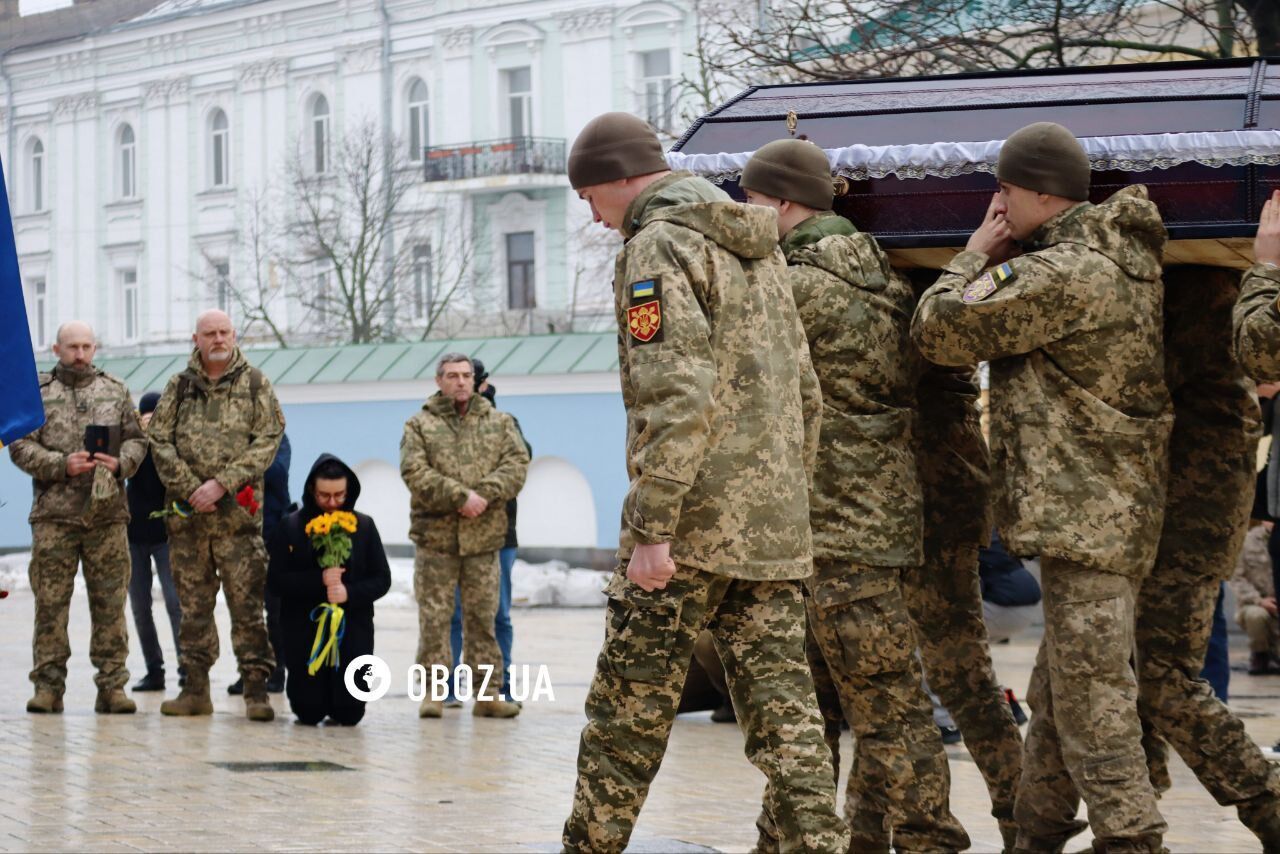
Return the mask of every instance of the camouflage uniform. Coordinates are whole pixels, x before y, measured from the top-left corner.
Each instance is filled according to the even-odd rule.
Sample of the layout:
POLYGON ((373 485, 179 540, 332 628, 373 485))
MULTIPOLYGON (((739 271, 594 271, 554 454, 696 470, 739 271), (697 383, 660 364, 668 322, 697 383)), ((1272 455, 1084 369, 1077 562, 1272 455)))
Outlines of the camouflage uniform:
POLYGON ((1272 847, 1280 846, 1280 771, 1271 766, 1242 725, 1201 676, 1220 584, 1233 572, 1253 503, 1257 441, 1260 433, 1259 406, 1252 385, 1231 352, 1230 314, 1237 295, 1237 274, 1229 270, 1201 267, 1176 267, 1165 270, 1165 320, 1166 379, 1174 401, 1175 420, 1170 445, 1170 477, 1164 525, 1155 566, 1140 588, 1136 612, 1139 712, 1170 743, 1220 805, 1236 805, 1240 819, 1272 847))
POLYGON ((406 423, 401 444, 401 473, 411 495, 411 538, 416 546, 414 588, 419 607, 420 630, 417 661, 430 673, 433 663, 449 668, 452 660, 447 633, 455 602, 455 590, 460 587, 464 620, 464 658, 477 681, 482 676, 479 665, 493 666, 494 680, 487 693, 495 696, 501 684, 502 660, 493 628, 499 604, 499 552, 507 532, 507 501, 516 496, 524 484, 530 457, 512 416, 497 410, 479 394, 471 396, 466 415, 459 417, 452 399, 437 393, 406 423), (468 519, 458 513, 472 489, 489 503, 485 513, 468 519))
POLYGON ((713 634, 746 743, 747 757, 767 778, 764 800, 784 849, 846 850, 849 835, 835 811, 832 771, 805 657, 802 580, 813 572, 804 450, 816 451, 820 411, 817 386, 777 245, 776 215, 768 209, 739 205, 704 180, 679 171, 658 179, 633 200, 622 224, 626 244, 614 269, 622 393, 628 416, 627 457, 630 487, 624 502, 618 572, 610 583, 605 640, 587 700, 572 813, 563 827, 566 851, 618 852, 624 849, 663 755, 696 638, 704 627, 713 634), (669 543, 677 572, 664 589, 646 592, 623 574, 634 544, 669 543))
POLYGON ((1280 269, 1264 264, 1255 264, 1244 275, 1240 294, 1232 315, 1234 351, 1247 374, 1256 380, 1280 381, 1280 269))
POLYGON ((170 516, 167 520, 173 574, 182 610, 180 629, 181 662, 187 673, 188 686, 207 686, 208 672, 220 653, 214 610, 220 581, 230 614, 232 645, 249 698, 249 685, 265 682, 275 666, 263 619, 266 560, 260 513, 252 515, 236 502, 236 493, 248 484, 262 501, 264 473, 273 460, 284 431, 284 416, 269 382, 236 348, 225 372, 214 382, 206 374, 198 351, 194 352, 186 370, 169 379, 147 430, 157 471, 166 488, 166 501, 185 500, 208 479, 215 479, 228 491, 212 513, 196 513, 186 519, 170 516))
POLYGON ((77 564, 83 564, 91 621, 90 659, 97 670, 95 682, 100 691, 123 688, 127 680, 128 638, 124 608, 130 571, 126 527, 129 517, 123 482, 134 473, 146 454, 146 442, 127 388, 121 381, 95 368, 80 372, 58 364, 51 373, 39 376, 46 421, 39 430, 13 443, 9 451, 16 466, 33 478, 34 498, 29 520, 33 531, 33 551, 29 572, 35 603, 32 683, 60 698, 64 692, 70 649, 67 630, 77 564), (109 453, 119 459, 120 469, 114 476, 103 468, 70 479, 66 472, 67 455, 85 450, 85 428, 91 424, 109 427, 109 453))
POLYGON ((1023 772, 1015 805, 1019 848, 1056 851, 1077 828, 1073 820, 1082 793, 1099 843, 1119 849, 1160 850, 1164 829, 1142 754, 1136 680, 1130 663, 1136 586, 1154 564, 1164 508, 1171 406, 1163 375, 1161 258, 1166 232, 1143 187, 1124 188, 1102 205, 1079 203, 1039 226, 999 284, 992 272, 979 276, 988 257, 970 250, 957 255, 922 298, 913 321, 913 336, 926 358, 943 365, 961 366, 990 359, 996 523, 1012 554, 1041 554, 1046 627, 1027 697, 1035 712, 1026 739, 1023 772))
POLYGON ((989 498, 989 457, 977 410, 978 389, 972 367, 951 368, 925 364, 917 387, 918 423, 915 452, 924 500, 923 564, 904 573, 904 592, 913 620, 928 681, 954 718, 969 752, 985 780, 1006 849, 1012 849, 1017 834, 1012 809, 1022 766, 1022 736, 996 679, 990 658, 978 571, 978 550, 988 542, 991 529, 989 498))
POLYGON ((1261 526, 1249 529, 1230 584, 1237 606, 1235 620, 1248 636, 1251 653, 1265 652, 1280 658, 1280 621, 1260 606, 1259 599, 1276 596, 1271 557, 1267 549, 1268 532, 1261 526))
POLYGON ((910 285, 890 270, 887 259, 871 236, 859 233, 847 219, 828 212, 811 216, 791 230, 782 241, 789 280, 823 395, 822 429, 810 500, 816 574, 808 583, 808 627, 827 666, 818 672, 834 684, 857 741, 854 768, 847 781, 846 811, 850 816, 856 850, 888 850, 891 843, 900 850, 961 850, 970 840, 949 809, 950 770, 922 683, 900 577, 921 561, 921 493, 911 446, 915 417, 915 365, 908 331, 914 298, 910 285))

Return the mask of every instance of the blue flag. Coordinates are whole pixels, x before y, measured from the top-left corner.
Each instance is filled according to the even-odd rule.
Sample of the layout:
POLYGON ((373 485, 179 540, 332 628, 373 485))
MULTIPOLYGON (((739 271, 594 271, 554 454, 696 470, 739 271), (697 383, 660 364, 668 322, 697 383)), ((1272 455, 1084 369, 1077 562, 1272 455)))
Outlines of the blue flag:
POLYGON ((2 173, 0 169, 0 447, 10 444, 42 426, 45 420, 33 350, 28 327, 10 211, 2 173))

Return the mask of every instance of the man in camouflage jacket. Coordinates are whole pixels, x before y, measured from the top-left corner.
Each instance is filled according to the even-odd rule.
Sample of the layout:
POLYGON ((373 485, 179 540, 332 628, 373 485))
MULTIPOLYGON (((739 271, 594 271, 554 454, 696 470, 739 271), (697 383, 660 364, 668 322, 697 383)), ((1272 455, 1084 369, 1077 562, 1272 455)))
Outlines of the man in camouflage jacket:
MULTIPOLYGON (((435 375, 440 390, 405 425, 401 446, 401 475, 411 495, 411 538, 415 545, 415 594, 418 602, 420 631, 417 660, 430 674, 434 665, 449 669, 452 660, 448 636, 456 590, 460 590, 464 624, 464 658, 470 668, 477 700, 472 712, 480 716, 511 718, 520 712, 519 704, 498 696, 503 682, 503 664, 494 629, 500 594, 499 554, 507 533, 507 501, 515 497, 524 485, 530 457, 512 416, 497 410, 484 396, 475 393, 473 365, 468 355, 452 353, 442 356, 435 375), (488 668, 489 685, 483 686, 484 668, 488 668)), ((419 717, 441 717, 443 702, 427 695, 420 704, 419 717)))
POLYGON ((126 528, 129 518, 123 483, 135 472, 146 454, 146 442, 126 385, 91 364, 97 347, 91 327, 81 322, 69 322, 59 329, 54 351, 60 360, 50 373, 39 376, 46 421, 40 429, 12 444, 10 451, 14 464, 33 478, 34 497, 30 520, 34 544, 29 574, 35 602, 34 667, 30 675, 36 692, 27 705, 28 712, 61 712, 70 650, 67 627, 77 565, 82 564, 91 617, 90 660, 97 669, 95 711, 102 713, 133 713, 137 706, 122 691, 127 681, 128 637, 124 610, 130 570, 126 528), (106 434, 106 446, 92 454, 86 449, 87 427, 106 434))
POLYGON ((588 696, 573 806, 561 837, 566 851, 619 852, 625 848, 652 780, 661 762, 696 638, 705 626, 713 635, 745 741, 746 755, 767 777, 764 801, 784 850, 846 851, 849 834, 835 811, 833 773, 804 651, 803 581, 812 571, 806 467, 811 467, 819 433, 821 400, 777 245, 776 215, 765 209, 739 204, 701 178, 668 171, 657 136, 643 121, 623 113, 608 113, 590 121, 574 143, 569 166, 570 182, 606 227, 619 229, 627 241, 615 265, 615 302, 619 326, 621 386, 628 418, 627 459, 630 487, 623 505, 619 568, 607 586, 608 606, 605 639, 588 696))
POLYGON ((1255 264, 1245 273, 1239 297, 1232 316, 1234 346, 1238 358, 1247 373, 1256 380, 1280 380, 1280 190, 1276 190, 1264 205, 1254 246, 1255 264))
MULTIPOLYGON (((854 734, 857 756, 847 782, 846 809, 856 850, 960 850, 969 846, 968 836, 949 810, 950 777, 947 759, 923 689, 902 582, 903 571, 921 562, 921 496, 912 444, 915 415, 915 360, 909 334, 914 295, 908 282, 894 274, 874 238, 858 232, 848 220, 831 212, 833 189, 828 155, 809 141, 786 139, 764 145, 747 163, 740 183, 749 203, 775 209, 788 278, 822 392, 823 418, 810 502, 815 572, 808 582, 807 618, 819 657, 817 668, 827 667, 854 734)), ((767 810, 759 825, 768 830, 767 810)))
POLYGON ((236 498, 248 486, 258 502, 263 500, 263 475, 274 458, 285 429, 284 417, 269 381, 240 353, 229 317, 216 309, 200 315, 193 338, 196 348, 186 369, 168 380, 148 429, 155 465, 166 490, 166 504, 185 503, 187 515, 170 515, 167 520, 173 574, 182 610, 180 626, 181 661, 188 681, 178 697, 162 704, 163 715, 212 715, 208 673, 220 650, 213 614, 220 581, 231 617, 231 640, 243 683, 246 715, 257 722, 274 719, 265 684, 275 665, 263 618, 266 564, 261 516, 236 498))
POLYGON ((1015 806, 1019 849, 1057 850, 1079 829, 1074 817, 1082 795, 1098 844, 1125 850, 1161 850, 1164 829, 1141 746, 1137 684, 1130 664, 1136 587, 1153 566, 1163 518, 1171 405, 1164 378, 1161 258, 1167 232, 1142 186, 1124 188, 1102 205, 1089 205, 1090 164, 1080 144, 1060 124, 1036 123, 1013 134, 1002 149, 996 171, 1001 186, 979 230, 922 298, 913 321, 913 337, 925 357, 944 366, 990 361, 996 523, 1012 554, 1042 556, 1046 629, 1027 697, 1034 711, 1025 746, 1023 772, 1015 806), (1017 239, 1026 253, 1003 263, 1017 239))

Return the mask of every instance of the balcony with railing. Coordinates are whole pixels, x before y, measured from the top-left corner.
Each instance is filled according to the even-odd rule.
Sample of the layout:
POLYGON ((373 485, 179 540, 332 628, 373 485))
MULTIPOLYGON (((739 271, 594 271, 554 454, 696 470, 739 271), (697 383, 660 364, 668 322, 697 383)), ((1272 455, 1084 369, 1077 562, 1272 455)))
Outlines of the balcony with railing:
POLYGON ((447 146, 427 147, 424 156, 424 180, 428 182, 454 181, 478 178, 519 175, 563 175, 566 171, 565 139, 518 137, 447 146))

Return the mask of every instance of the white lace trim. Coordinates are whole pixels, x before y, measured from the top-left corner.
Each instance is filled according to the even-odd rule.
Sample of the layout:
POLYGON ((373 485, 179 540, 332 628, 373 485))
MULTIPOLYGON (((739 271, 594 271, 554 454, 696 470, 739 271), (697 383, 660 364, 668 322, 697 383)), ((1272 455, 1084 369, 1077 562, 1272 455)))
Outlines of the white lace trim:
MULTIPOLYGON (((1251 130, 1245 131, 1200 132, 1080 138, 1094 170, 1145 171, 1193 162, 1215 167, 1230 165, 1280 165, 1280 130, 1251 130)), ((978 172, 993 172, 1003 139, 983 142, 917 144, 881 146, 856 145, 825 150, 831 162, 833 174, 857 180, 895 175, 900 178, 947 177, 978 172)), ((753 152, 710 154, 666 153, 671 168, 691 171, 719 183, 739 176, 753 152)))

